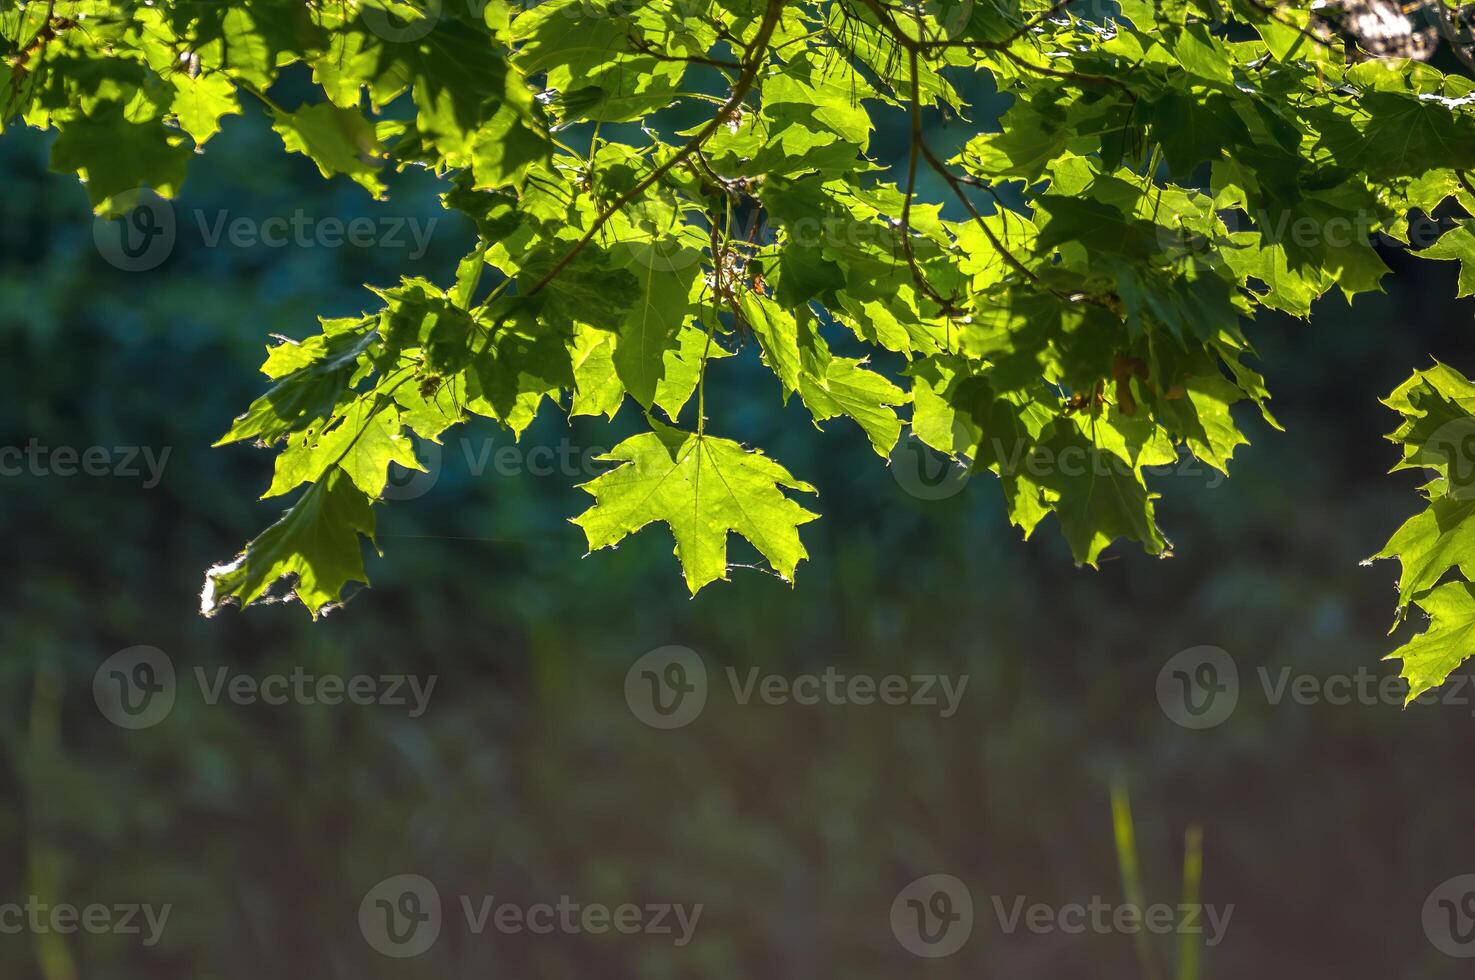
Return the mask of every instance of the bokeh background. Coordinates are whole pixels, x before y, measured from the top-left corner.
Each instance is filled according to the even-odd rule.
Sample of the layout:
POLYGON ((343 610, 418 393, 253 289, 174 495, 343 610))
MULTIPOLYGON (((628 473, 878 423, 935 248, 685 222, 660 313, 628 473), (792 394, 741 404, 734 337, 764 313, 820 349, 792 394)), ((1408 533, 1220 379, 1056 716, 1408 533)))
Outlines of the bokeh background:
MULTIPOLYGON (((1050 522, 1027 544, 1007 525, 996 482, 985 474, 940 500, 909 492, 934 461, 905 449, 889 470, 842 419, 820 434, 797 405, 781 408, 750 347, 714 374, 709 407, 723 432, 761 445, 821 493, 796 588, 750 570, 689 599, 661 528, 588 558, 570 518, 585 506, 580 473, 466 463, 510 439, 488 423, 448 440, 433 488, 399 475, 400 499, 380 509, 382 558, 369 559, 374 588, 316 624, 298 606, 198 615, 203 570, 230 557, 283 506, 254 500, 270 481, 270 453, 209 446, 264 385, 257 371, 269 333, 307 337, 318 315, 351 315, 404 273, 447 282, 474 231, 436 203, 440 185, 426 174, 399 174, 387 204, 292 157, 249 106, 196 163, 177 203, 177 244, 157 269, 125 273, 99 251, 83 189, 46 169, 48 137, 14 129, 0 143, 0 445, 169 447, 163 477, 0 477, 5 587, 0 593, 0 901, 172 905, 158 945, 119 935, 0 935, 0 976, 21 978, 788 977, 1156 978, 1178 976, 1179 938, 1003 931, 991 903, 1123 901, 1130 886, 1157 903, 1179 900, 1187 829, 1203 829, 1202 901, 1235 909, 1223 942, 1202 952, 1199 977, 1466 977, 1430 940, 1424 902, 1440 882, 1475 869, 1474 704, 1271 704, 1257 675, 1386 677, 1396 566, 1359 566, 1418 505, 1415 474, 1389 475, 1393 418, 1376 400, 1433 356, 1471 370, 1470 304, 1455 301, 1455 268, 1394 254, 1387 295, 1324 303, 1311 325, 1268 316, 1251 327, 1285 434, 1253 421, 1228 483, 1188 473, 1159 480, 1161 520, 1177 551, 1164 562, 1119 546, 1099 571, 1076 569, 1050 522), (778 673, 943 673, 970 678, 959 712, 948 719, 925 707, 736 705, 721 676, 724 666, 778 673), (702 903, 693 941, 681 948, 662 936, 471 934, 460 917, 459 895, 513 902, 702 903), (193 681, 194 668, 235 673, 412 674, 439 679, 422 718, 390 706, 208 705, 193 681), (198 221, 294 215, 391 218, 436 222, 428 247, 208 246, 198 221), (675 643, 700 653, 714 678, 706 711, 679 731, 648 728, 625 703, 625 670, 647 651, 675 643), (114 652, 143 643, 166 651, 182 678, 177 703, 163 723, 133 732, 110 724, 93 700, 93 673, 114 652), (410 872, 434 881, 448 909, 440 941, 418 959, 385 958, 361 934, 359 903, 379 881, 410 872), (894 896, 914 878, 953 874, 971 891, 976 919, 969 941, 949 959, 921 960, 897 942, 888 919, 894 896), (1233 715, 1211 730, 1175 725, 1156 696, 1160 669, 1177 652, 1206 644, 1230 653, 1243 683, 1233 715), (1124 883, 1109 802, 1112 785, 1131 799, 1141 881, 1124 883)), ((628 407, 612 427, 545 409, 524 446, 603 448, 639 423, 628 407)), ((877 147, 904 147, 904 132, 881 130, 877 147)))

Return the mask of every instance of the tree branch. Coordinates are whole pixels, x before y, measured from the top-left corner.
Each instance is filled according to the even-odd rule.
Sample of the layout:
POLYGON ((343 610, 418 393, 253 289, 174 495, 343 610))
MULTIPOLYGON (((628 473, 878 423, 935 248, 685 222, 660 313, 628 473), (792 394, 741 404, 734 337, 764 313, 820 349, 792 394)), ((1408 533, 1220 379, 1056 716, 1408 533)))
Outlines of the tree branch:
POLYGON ((695 152, 738 110, 765 62, 766 49, 781 16, 786 0, 770 0, 764 16, 753 39, 744 52, 742 72, 735 83, 730 96, 712 120, 670 159, 655 169, 597 216, 589 229, 528 292, 529 296, 535 295, 544 288, 573 261, 612 217, 695 152))

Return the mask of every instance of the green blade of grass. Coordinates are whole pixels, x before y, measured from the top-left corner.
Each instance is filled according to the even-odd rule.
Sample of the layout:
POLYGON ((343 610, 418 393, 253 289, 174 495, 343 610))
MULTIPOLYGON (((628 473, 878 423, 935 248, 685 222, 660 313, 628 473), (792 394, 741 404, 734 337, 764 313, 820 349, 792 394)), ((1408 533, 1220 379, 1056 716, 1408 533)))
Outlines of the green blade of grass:
MULTIPOLYGON (((1125 787, 1121 782, 1114 782, 1111 791, 1111 799, 1114 835, 1120 872, 1126 899, 1140 910, 1145 909, 1146 903, 1129 797, 1125 787)), ((1160 976, 1149 938, 1145 931, 1139 929, 1133 936, 1144 977, 1148 980, 1159 980, 1160 976)))
MULTIPOLYGON (((1198 906, 1201 895, 1202 859, 1202 827, 1192 824, 1185 832, 1182 901, 1185 905, 1198 906)), ((1176 980, 1200 980, 1201 936, 1185 932, 1180 933, 1176 980)))

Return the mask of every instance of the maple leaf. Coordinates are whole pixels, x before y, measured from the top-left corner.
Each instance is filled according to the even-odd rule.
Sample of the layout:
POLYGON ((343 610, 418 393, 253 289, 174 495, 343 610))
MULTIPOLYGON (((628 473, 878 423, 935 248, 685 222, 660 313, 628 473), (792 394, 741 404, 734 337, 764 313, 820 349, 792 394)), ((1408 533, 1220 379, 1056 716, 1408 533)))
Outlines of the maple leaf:
POLYGON ((201 612, 212 617, 226 604, 247 605, 261 599, 277 582, 292 576, 290 592, 316 617, 328 606, 341 600, 344 587, 351 581, 368 583, 362 560, 360 535, 374 537, 375 523, 368 496, 355 486, 345 471, 334 468, 321 480, 311 485, 281 519, 259 535, 233 561, 208 570, 201 598, 201 612))
POLYGON ((590 551, 612 546, 652 522, 665 522, 672 532, 689 589, 693 594, 714 580, 728 578, 727 537, 735 531, 754 545, 780 576, 791 581, 798 563, 808 557, 797 528, 818 517, 784 494, 784 489, 813 493, 814 487, 796 479, 776 462, 733 441, 675 429, 656 422, 653 431, 629 438, 599 459, 622 464, 581 487, 595 498, 595 504, 572 521, 584 529, 590 551))

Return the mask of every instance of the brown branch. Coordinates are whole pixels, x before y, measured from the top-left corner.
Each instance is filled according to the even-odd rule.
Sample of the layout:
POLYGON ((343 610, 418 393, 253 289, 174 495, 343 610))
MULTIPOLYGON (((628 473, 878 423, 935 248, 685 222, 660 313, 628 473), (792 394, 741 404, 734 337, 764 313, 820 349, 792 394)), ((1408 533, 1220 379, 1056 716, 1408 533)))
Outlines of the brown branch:
POLYGON ((633 48, 640 54, 665 62, 684 63, 709 66, 727 70, 739 71, 744 67, 740 63, 707 57, 702 55, 675 55, 658 50, 645 39, 632 33, 630 40, 633 48))
POLYGON ((906 192, 902 210, 900 232, 904 254, 914 280, 925 295, 940 305, 946 313, 956 310, 956 298, 943 297, 929 284, 916 258, 911 236, 910 216, 914 198, 918 156, 924 144, 920 110, 920 93, 918 75, 918 51, 912 47, 908 51, 910 74, 910 122, 911 134, 906 192))
POLYGON ((967 40, 925 41, 919 42, 919 47, 926 49, 943 48, 964 48, 997 51, 1003 51, 1067 7, 1074 0, 1055 0, 1051 7, 1041 12, 1029 21, 1019 27, 1007 37, 999 41, 967 40))
POLYGON ((996 41, 971 39, 957 40, 927 40, 921 37, 920 16, 919 14, 919 37, 912 38, 904 33, 884 5, 877 0, 863 0, 896 40, 910 51, 919 51, 950 48, 966 48, 1002 52, 1070 4, 1074 0, 1056 0, 1050 7, 1019 27, 1006 38, 996 41))
POLYGON ((665 163, 659 166, 597 216, 589 229, 528 292, 531 297, 544 288, 574 260, 612 217, 695 152, 738 110, 766 60, 766 49, 781 16, 786 0, 770 0, 753 40, 744 51, 743 70, 733 87, 730 97, 710 122, 665 163))
POLYGON ((921 150, 928 163, 948 184, 994 247, 1004 258, 1008 264, 1031 281, 1039 284, 1040 280, 1038 275, 1027 267, 1008 250, 987 225, 984 219, 967 196, 958 180, 936 156, 924 141, 921 145, 921 150))
POLYGON ((1089 84, 1101 84, 1112 85, 1130 93, 1132 89, 1125 82, 1109 76, 1058 70, 1035 64, 1018 56, 1009 49, 1013 42, 1024 35, 1022 30, 1005 42, 933 42, 912 38, 904 32, 879 0, 862 0, 881 21, 882 26, 893 39, 913 56, 930 48, 964 46, 996 51, 1018 66, 1042 75, 1089 84))
POLYGON ((1106 84, 1114 86, 1131 93, 1131 87, 1121 80, 1110 76, 1082 73, 1054 69, 1034 64, 1016 55, 1011 51, 1006 50, 1001 52, 1005 58, 1018 66, 1042 75, 1089 84, 1106 84))
POLYGON ((1047 289, 1058 298, 1069 301, 1085 301, 1117 313, 1118 307, 1113 301, 1114 297, 1105 297, 1084 293, 1067 293, 1043 282, 1037 273, 1025 266, 1000 240, 981 215, 963 190, 962 183, 933 152, 925 143, 920 144, 923 155, 930 165, 948 184, 995 249, 1009 265, 1032 282, 1047 289))

